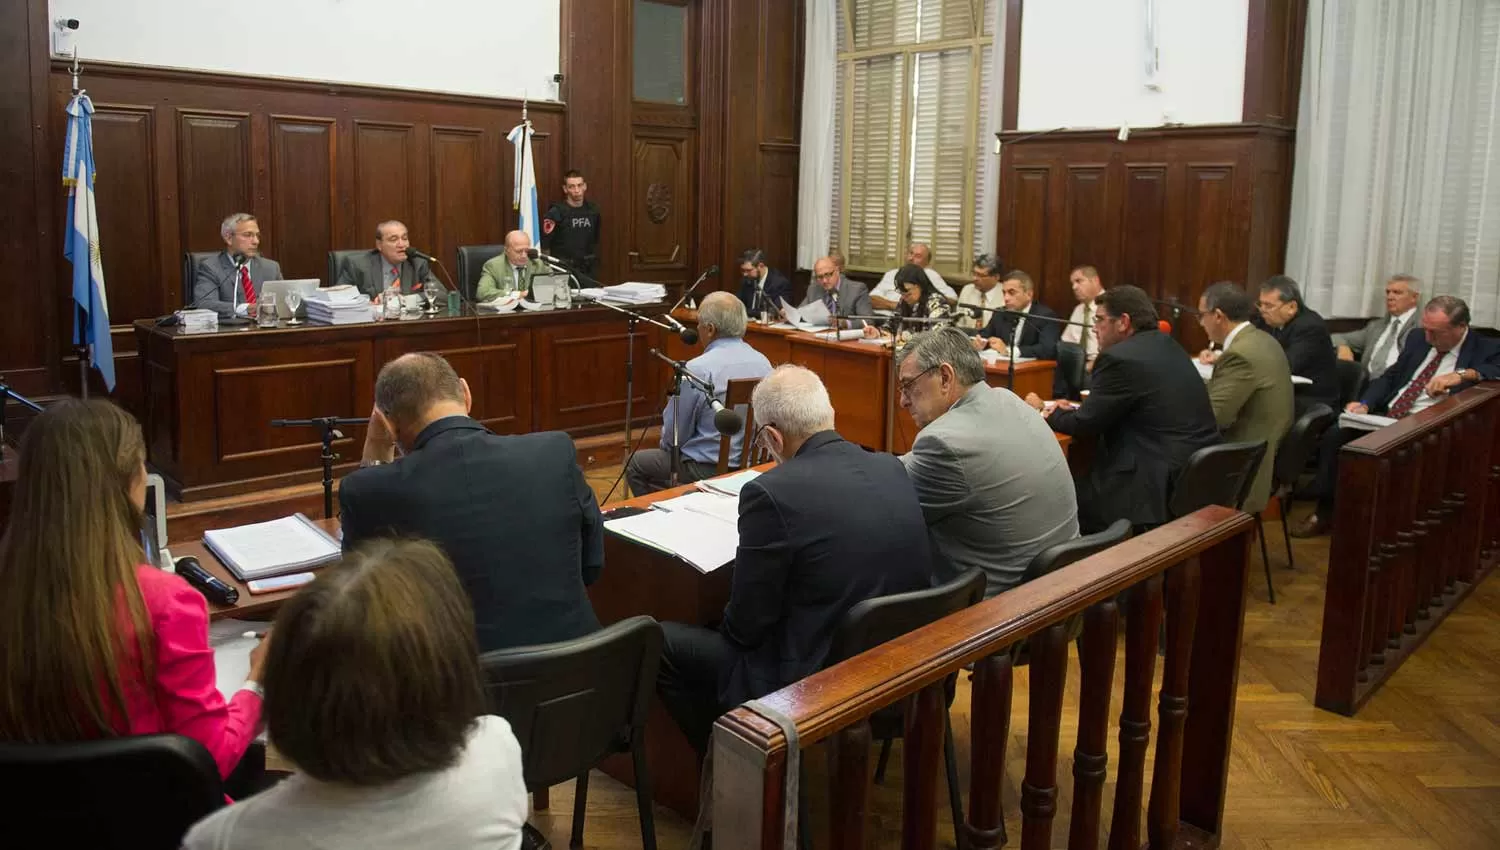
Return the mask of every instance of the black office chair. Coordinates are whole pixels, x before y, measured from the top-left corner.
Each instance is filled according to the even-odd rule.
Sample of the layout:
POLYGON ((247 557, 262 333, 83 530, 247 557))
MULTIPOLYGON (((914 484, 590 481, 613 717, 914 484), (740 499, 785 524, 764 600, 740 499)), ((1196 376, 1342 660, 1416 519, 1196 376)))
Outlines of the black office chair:
POLYGON ((194 300, 194 286, 198 264, 211 259, 220 252, 188 252, 183 255, 183 269, 181 303, 184 307, 192 305, 194 300))
MULTIPOLYGON (((1358 399, 1366 384, 1367 373, 1363 364, 1354 361, 1336 360, 1336 371, 1338 382, 1340 407, 1346 406, 1350 402, 1358 399)), ((1307 412, 1312 412, 1311 407, 1307 412)))
POLYGON ((1057 368, 1054 394, 1061 398, 1078 398, 1080 392, 1085 386, 1087 376, 1086 365, 1086 354, 1080 344, 1061 342, 1057 346, 1057 368))
POLYGON ((367 253, 368 249, 353 249, 351 250, 334 250, 328 252, 327 277, 321 286, 328 287, 335 286, 338 282, 340 271, 345 261, 350 257, 367 253))
MULTIPOLYGON (((1175 518, 1183 517, 1209 505, 1218 505, 1241 510, 1266 449, 1265 441, 1226 443, 1201 449, 1194 453, 1175 483, 1169 503, 1169 512, 1175 518)), ((1275 604, 1275 599, 1264 534, 1260 538, 1270 603, 1275 604)))
POLYGON ((457 283, 466 299, 472 303, 477 296, 477 286, 485 263, 504 252, 504 244, 494 244, 490 245, 477 245, 459 246, 457 250, 457 283))
MULTIPOLYGON (((1294 569, 1292 548, 1287 521, 1287 504, 1296 488, 1296 482, 1318 449, 1324 433, 1337 422, 1338 414, 1325 405, 1319 404, 1312 407, 1294 422, 1279 446, 1273 469, 1272 498, 1277 498, 1288 559, 1287 569, 1294 569)), ((1263 533, 1261 518, 1256 515, 1258 533, 1263 533)))
POLYGON ((541 791, 576 777, 571 844, 582 846, 589 771, 610 754, 629 751, 632 758, 643 848, 655 850, 656 842, 644 738, 647 715, 654 689, 663 640, 661 626, 649 616, 634 616, 582 638, 544 645, 492 651, 481 656, 490 708, 509 722, 522 748, 524 779, 529 792, 541 791))
MULTIPOLYGON (((984 572, 974 568, 935 588, 871 598, 859 602, 846 613, 833 637, 827 664, 831 666, 972 605, 982 600, 986 584, 984 572)), ((954 741, 948 708, 954 697, 956 674, 945 679, 944 748, 948 788, 957 843, 960 850, 967 846, 962 827, 964 820, 954 741)), ((904 735, 904 717, 901 707, 893 706, 877 712, 870 718, 872 736, 882 742, 876 770, 876 782, 882 782, 893 740, 904 735)))
POLYGON ((0 743, 0 787, 4 787, 4 832, 15 837, 29 835, 37 846, 150 849, 176 850, 190 826, 224 805, 224 793, 216 763, 201 743, 176 734, 123 737, 67 744, 30 744, 0 743))
POLYGON ((1084 559, 1124 541, 1130 537, 1132 529, 1129 519, 1118 519, 1104 530, 1090 535, 1081 536, 1073 540, 1050 547, 1037 554, 1028 565, 1022 579, 1023 583, 1043 576, 1084 559))

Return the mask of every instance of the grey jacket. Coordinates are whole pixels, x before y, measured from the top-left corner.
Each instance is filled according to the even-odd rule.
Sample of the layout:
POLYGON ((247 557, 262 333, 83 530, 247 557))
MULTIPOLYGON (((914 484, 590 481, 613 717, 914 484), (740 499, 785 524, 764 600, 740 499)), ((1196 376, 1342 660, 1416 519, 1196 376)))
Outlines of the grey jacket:
MULTIPOLYGON (((364 253, 347 257, 340 267, 337 281, 337 285, 353 285, 366 295, 372 298, 382 292, 384 280, 384 264, 379 251, 372 249, 364 253)), ((412 294, 421 291, 423 285, 431 284, 441 287, 441 283, 435 278, 427 261, 419 258, 409 257, 399 265, 402 294, 412 294)))
MULTIPOLYGON (((1371 378, 1378 377, 1386 368, 1384 363, 1373 369, 1368 361, 1373 354, 1374 348, 1392 317, 1386 315, 1372 319, 1363 327, 1355 331, 1332 334, 1333 346, 1348 345, 1359 362, 1365 367, 1371 378)), ((1413 331, 1420 326, 1421 311, 1419 307, 1406 322, 1395 342, 1397 353, 1403 350, 1413 331)))
POLYGON ((975 384, 948 411, 921 430, 910 452, 900 458, 915 486, 928 527, 938 580, 946 580, 977 565, 987 574, 987 597, 1018 585, 1031 559, 1045 548, 1074 539, 1079 533, 1075 487, 1061 447, 1044 419, 1011 392, 975 384))
MULTIPOLYGON (((867 316, 874 315, 868 291, 865 284, 842 276, 836 290, 837 296, 837 311, 839 316, 867 316)), ((807 306, 822 299, 824 294, 823 288, 814 280, 808 286, 804 298, 799 306, 807 306)))
MULTIPOLYGON (((199 262, 195 272, 192 307, 213 310, 223 318, 231 318, 235 303, 246 303, 242 292, 238 293, 239 279, 234 270, 234 264, 226 252, 222 251, 212 257, 199 262)), ((283 279, 281 270, 277 262, 258 256, 249 258, 248 266, 254 291, 258 297, 263 284, 267 281, 283 279)))

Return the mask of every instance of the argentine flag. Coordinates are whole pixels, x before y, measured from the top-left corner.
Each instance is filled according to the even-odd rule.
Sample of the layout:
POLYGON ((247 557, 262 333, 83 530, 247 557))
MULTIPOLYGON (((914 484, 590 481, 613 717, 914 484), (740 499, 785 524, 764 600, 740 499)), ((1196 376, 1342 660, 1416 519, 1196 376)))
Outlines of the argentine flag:
POLYGON ((513 207, 519 214, 518 229, 528 233, 533 246, 540 246, 540 232, 536 184, 532 143, 533 131, 529 121, 524 121, 512 129, 506 138, 514 147, 514 166, 515 184, 513 198, 513 207))
MULTIPOLYGON (((111 392, 116 384, 106 292, 102 265, 94 191, 95 168, 92 146, 91 119, 94 109, 89 98, 81 92, 72 98, 67 108, 69 118, 65 143, 63 182, 68 189, 71 203, 68 207, 64 254, 73 266, 72 296, 77 308, 73 323, 74 344, 88 343, 92 364, 100 373, 111 392)), ((81 394, 87 396, 86 388, 80 387, 81 394)))

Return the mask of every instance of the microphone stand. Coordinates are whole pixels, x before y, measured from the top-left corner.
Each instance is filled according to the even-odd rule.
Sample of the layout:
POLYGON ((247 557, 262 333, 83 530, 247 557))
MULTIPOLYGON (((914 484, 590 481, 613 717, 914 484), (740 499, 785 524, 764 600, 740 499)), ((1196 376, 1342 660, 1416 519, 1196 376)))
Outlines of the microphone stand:
POLYGON ((687 288, 683 292, 680 298, 672 306, 668 311, 668 316, 684 304, 691 294, 697 287, 711 275, 718 272, 717 266, 712 266, 702 274, 687 288))
POLYGON ((670 358, 653 348, 648 351, 653 356, 668 364, 672 368, 673 374, 672 383, 667 395, 673 398, 673 415, 671 445, 669 452, 670 460, 669 488, 678 486, 681 482, 681 468, 682 460, 679 434, 681 385, 684 380, 693 385, 708 399, 715 399, 717 394, 712 384, 691 372, 685 364, 670 358))
POLYGON ((44 413, 44 408, 26 397, 12 390, 9 385, 0 378, 0 454, 3 454, 5 442, 6 408, 7 401, 13 398, 19 403, 37 413, 44 413))
MULTIPOLYGON (((1002 308, 996 308, 991 313, 1014 316, 1027 320, 1039 320, 1061 325, 1068 325, 1082 327, 1088 327, 1085 323, 1002 308)), ((1013 329, 1011 343, 1007 344, 1008 360, 1007 389, 1014 393, 1015 365, 1016 350, 1019 346, 1013 329)), ((977 310, 971 305, 962 305, 965 310, 977 310)))
POLYGON ((627 317, 626 388, 625 406, 624 448, 627 465, 633 452, 631 439, 633 402, 634 342, 637 332, 638 323, 643 321, 673 333, 678 333, 678 329, 648 317, 600 299, 589 299, 592 303, 615 311, 627 317))
POLYGON ((336 428, 341 425, 367 424, 370 418, 324 417, 308 419, 275 419, 270 421, 271 427, 316 427, 321 429, 322 449, 321 459, 323 476, 322 480, 324 499, 324 518, 332 518, 333 464, 339 456, 332 452, 332 442, 345 436, 336 428))
POLYGON ((219 323, 221 326, 240 327, 250 325, 249 319, 238 317, 238 294, 242 285, 242 270, 248 267, 248 260, 243 263, 234 263, 232 290, 232 309, 228 319, 221 319, 219 323))

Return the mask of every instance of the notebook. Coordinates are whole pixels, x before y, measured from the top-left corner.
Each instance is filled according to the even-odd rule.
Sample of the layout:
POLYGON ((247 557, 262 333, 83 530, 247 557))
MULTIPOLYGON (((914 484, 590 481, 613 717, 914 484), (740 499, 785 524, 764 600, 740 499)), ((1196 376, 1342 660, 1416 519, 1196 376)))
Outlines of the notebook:
POLYGON ((299 512, 294 515, 270 521, 205 532, 203 540, 206 547, 218 557, 235 577, 242 582, 303 571, 336 561, 342 556, 340 543, 299 512))

